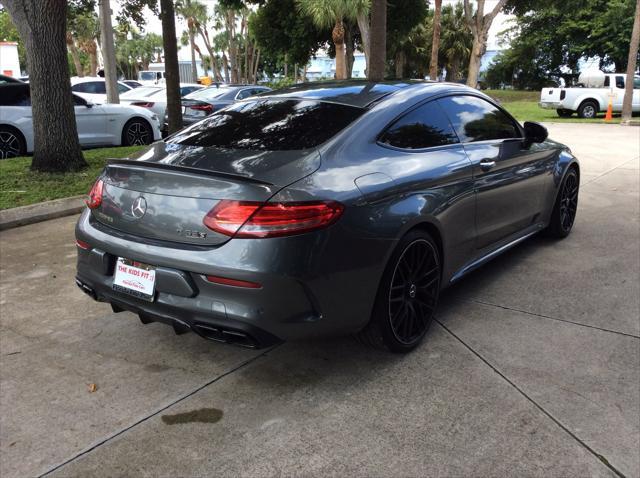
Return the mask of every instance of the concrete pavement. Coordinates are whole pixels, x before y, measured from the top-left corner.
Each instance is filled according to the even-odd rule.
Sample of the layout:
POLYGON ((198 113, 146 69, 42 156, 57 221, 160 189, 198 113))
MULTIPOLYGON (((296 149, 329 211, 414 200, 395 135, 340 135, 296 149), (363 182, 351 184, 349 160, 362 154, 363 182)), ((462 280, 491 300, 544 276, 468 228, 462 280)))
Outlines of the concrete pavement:
POLYGON ((560 243, 536 237, 477 271, 444 294, 437 320, 422 347, 406 357, 368 350, 349 339, 285 344, 267 351, 249 351, 204 341, 194 335, 175 336, 170 328, 159 324, 144 326, 130 313, 112 314, 108 306, 90 301, 72 284, 75 265, 74 216, 0 232, 0 474, 4 476, 175 476, 353 475, 358 476, 640 476, 640 128, 609 125, 549 124, 551 138, 568 143, 582 161, 582 184, 578 215, 572 236, 560 243))

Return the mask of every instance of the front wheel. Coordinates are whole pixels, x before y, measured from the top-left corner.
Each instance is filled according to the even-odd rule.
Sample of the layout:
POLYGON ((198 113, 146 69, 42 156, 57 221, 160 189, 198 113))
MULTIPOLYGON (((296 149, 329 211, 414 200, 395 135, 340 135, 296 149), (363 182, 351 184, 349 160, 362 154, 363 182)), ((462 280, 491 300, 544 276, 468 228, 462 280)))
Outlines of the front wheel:
POLYGON ((122 134, 122 146, 147 145, 152 143, 154 138, 153 135, 153 131, 149 123, 142 119, 131 119, 125 125, 122 134))
POLYGON ((401 240, 391 257, 383 275, 375 301, 373 313, 369 323, 358 336, 362 342, 374 346, 384 346, 393 352, 404 353, 411 351, 421 343, 431 324, 436 308, 440 290, 441 264, 437 246, 429 234, 423 231, 412 231, 401 240))
POLYGON ((22 156, 26 155, 26 144, 22 135, 18 131, 11 127, 0 126, 0 160, 5 159, 22 156))
POLYGON ((548 236, 561 239, 567 237, 571 231, 574 223, 577 210, 579 187, 579 178, 575 168, 571 168, 566 174, 560 187, 551 216, 549 225, 545 231, 548 236))

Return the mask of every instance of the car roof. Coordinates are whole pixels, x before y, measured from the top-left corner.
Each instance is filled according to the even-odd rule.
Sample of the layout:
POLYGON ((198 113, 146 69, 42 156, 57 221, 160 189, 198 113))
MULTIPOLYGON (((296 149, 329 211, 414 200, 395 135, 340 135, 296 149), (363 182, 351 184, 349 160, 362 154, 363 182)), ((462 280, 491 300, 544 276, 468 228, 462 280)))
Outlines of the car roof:
MULTIPOLYGON (((79 77, 75 76, 77 77, 72 77, 70 78, 72 86, 73 85, 88 82, 97 82, 95 81, 106 82, 105 78, 97 76, 95 77, 79 77)), ((126 84, 121 81, 122 80, 117 80, 117 83, 126 84)))
POLYGON ((290 98, 314 100, 336 103, 358 107, 366 107, 382 98, 400 90, 416 85, 424 85, 430 82, 418 80, 371 82, 366 80, 344 80, 342 81, 323 81, 303 83, 276 90, 265 96, 279 98, 290 98))

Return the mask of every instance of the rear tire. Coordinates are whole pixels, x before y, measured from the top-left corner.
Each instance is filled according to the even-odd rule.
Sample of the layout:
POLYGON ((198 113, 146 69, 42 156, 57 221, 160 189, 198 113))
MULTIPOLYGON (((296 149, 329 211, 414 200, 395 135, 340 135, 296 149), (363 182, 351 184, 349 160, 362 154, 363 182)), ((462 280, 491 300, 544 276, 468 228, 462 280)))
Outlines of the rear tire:
POLYGON ((558 192, 548 227, 544 231, 547 236, 559 239, 567 237, 570 233, 575 220, 578 202, 579 184, 579 177, 576 170, 573 166, 565 175, 558 192))
POLYGON ((557 109, 556 111, 558 116, 562 118, 567 118, 572 116, 573 115, 573 111, 572 110, 564 109, 557 109))
POLYGON ((580 105, 578 109, 578 117, 587 119, 596 118, 599 109, 598 105, 595 101, 591 100, 584 100, 580 105))
POLYGON ((122 146, 146 145, 151 144, 154 139, 153 131, 150 124, 145 119, 135 118, 128 121, 125 125, 122 132, 122 146))
POLYGON ((378 348, 385 348, 396 353, 406 353, 414 349, 421 343, 431 324, 436 310, 440 287, 441 271, 441 263, 437 246, 428 233, 415 229, 402 238, 393 253, 384 271, 375 301, 371 319, 365 328, 356 337, 364 344, 378 348))
POLYGON ((0 126, 0 160, 12 158, 26 155, 26 142, 23 135, 15 128, 7 126, 0 126))

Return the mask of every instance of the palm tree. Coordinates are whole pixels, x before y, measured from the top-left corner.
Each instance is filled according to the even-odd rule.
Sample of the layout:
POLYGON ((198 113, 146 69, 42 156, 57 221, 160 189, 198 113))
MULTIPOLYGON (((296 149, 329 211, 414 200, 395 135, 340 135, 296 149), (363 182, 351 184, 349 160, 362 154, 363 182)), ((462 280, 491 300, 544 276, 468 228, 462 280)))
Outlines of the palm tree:
POLYGON ((195 37, 198 30, 197 24, 198 25, 202 19, 206 19, 207 15, 207 9, 205 5, 195 0, 179 0, 176 4, 176 13, 187 22, 187 31, 188 39, 191 50, 191 66, 193 81, 197 81, 198 76, 196 64, 196 52, 195 37))
POLYGON ((444 66, 447 71, 447 81, 453 81, 459 80, 463 68, 468 64, 473 44, 473 35, 465 20, 463 5, 458 2, 453 8, 450 4, 442 8, 442 30, 440 42, 440 57, 444 56, 444 66))
POLYGON ((298 7, 301 13, 310 17, 319 28, 332 28, 332 40, 335 46, 336 56, 336 79, 347 79, 345 56, 345 31, 344 20, 350 20, 358 22, 363 40, 365 57, 367 62, 370 48, 369 43, 369 28, 368 15, 370 7, 370 0, 297 0, 298 7))
POLYGON ((433 29, 432 44, 429 76, 431 80, 436 80, 438 77, 438 53, 440 40, 441 20, 442 0, 435 0, 435 8, 433 22, 433 29))

